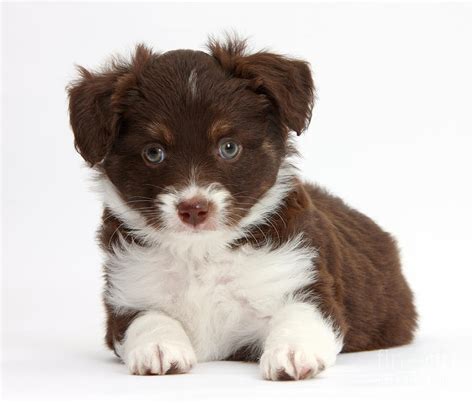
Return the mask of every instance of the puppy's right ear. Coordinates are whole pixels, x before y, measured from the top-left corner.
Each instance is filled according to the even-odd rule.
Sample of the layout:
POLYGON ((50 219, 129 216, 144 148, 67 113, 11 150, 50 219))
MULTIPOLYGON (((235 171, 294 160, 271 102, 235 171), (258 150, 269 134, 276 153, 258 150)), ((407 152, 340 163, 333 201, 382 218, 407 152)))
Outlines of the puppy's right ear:
POLYGON ((80 78, 68 87, 70 122, 75 138, 75 147, 84 159, 92 166, 103 160, 112 145, 119 130, 121 118, 127 107, 139 92, 138 86, 139 76, 145 64, 153 53, 143 45, 138 45, 131 62, 114 62, 106 69, 98 73, 88 71, 84 67, 79 67, 80 78))

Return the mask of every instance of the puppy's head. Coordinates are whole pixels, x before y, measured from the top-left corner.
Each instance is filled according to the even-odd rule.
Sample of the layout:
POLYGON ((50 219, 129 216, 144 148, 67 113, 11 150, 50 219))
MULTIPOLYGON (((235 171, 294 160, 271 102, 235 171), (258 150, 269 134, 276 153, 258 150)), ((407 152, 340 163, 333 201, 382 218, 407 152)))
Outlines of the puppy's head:
POLYGON ((98 169, 121 201, 107 202, 115 214, 122 215, 121 209, 155 229, 189 233, 241 227, 251 224, 277 206, 287 184, 289 174, 283 160, 292 152, 287 140, 289 132, 301 133, 310 121, 313 99, 313 83, 307 63, 266 52, 248 54, 242 41, 231 40, 224 44, 212 41, 209 46, 210 54, 188 50, 178 50, 161 54, 155 53, 143 46, 138 46, 131 61, 115 61, 102 72, 91 72, 80 68, 81 78, 69 87, 70 117, 77 150, 90 165, 98 169))

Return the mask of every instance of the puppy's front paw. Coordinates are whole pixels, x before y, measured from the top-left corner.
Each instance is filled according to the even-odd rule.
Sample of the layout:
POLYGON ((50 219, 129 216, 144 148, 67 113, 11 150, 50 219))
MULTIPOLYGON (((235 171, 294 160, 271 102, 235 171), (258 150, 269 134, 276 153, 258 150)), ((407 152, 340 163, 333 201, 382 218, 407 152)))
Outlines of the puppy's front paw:
POLYGON ((188 372, 196 363, 196 356, 191 346, 163 342, 165 343, 148 343, 144 345, 140 345, 132 349, 127 355, 125 362, 132 374, 137 375, 162 375, 182 373, 188 372))
POLYGON ((291 380, 299 380, 311 378, 315 376, 326 368, 326 364, 314 350, 298 346, 283 345, 266 351, 263 354, 260 360, 260 367, 262 374, 265 379, 276 381, 291 380))

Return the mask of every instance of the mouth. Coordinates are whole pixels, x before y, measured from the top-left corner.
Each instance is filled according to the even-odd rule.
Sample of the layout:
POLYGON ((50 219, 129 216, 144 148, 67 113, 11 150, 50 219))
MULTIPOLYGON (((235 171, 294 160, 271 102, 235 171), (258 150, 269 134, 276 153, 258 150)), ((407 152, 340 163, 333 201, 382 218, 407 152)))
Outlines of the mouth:
POLYGON ((208 226, 198 225, 200 226, 190 227, 184 227, 182 231, 180 232, 191 234, 200 234, 206 232, 218 231, 216 230, 219 229, 215 226, 208 226))

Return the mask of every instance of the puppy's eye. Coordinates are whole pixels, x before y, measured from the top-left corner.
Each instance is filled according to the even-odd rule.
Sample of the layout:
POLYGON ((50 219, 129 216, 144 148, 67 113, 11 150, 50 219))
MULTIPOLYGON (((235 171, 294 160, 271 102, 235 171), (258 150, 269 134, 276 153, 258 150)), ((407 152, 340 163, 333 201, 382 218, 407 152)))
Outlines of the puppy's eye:
POLYGON ((231 139, 224 139, 219 142, 219 147, 218 149, 220 157, 224 159, 225 160, 231 160, 236 158, 240 152, 242 147, 235 141, 231 139))
POLYGON ((145 148, 142 154, 146 162, 153 164, 157 164, 161 163, 164 159, 165 157, 165 153, 162 147, 158 145, 150 145, 146 147, 145 148))

